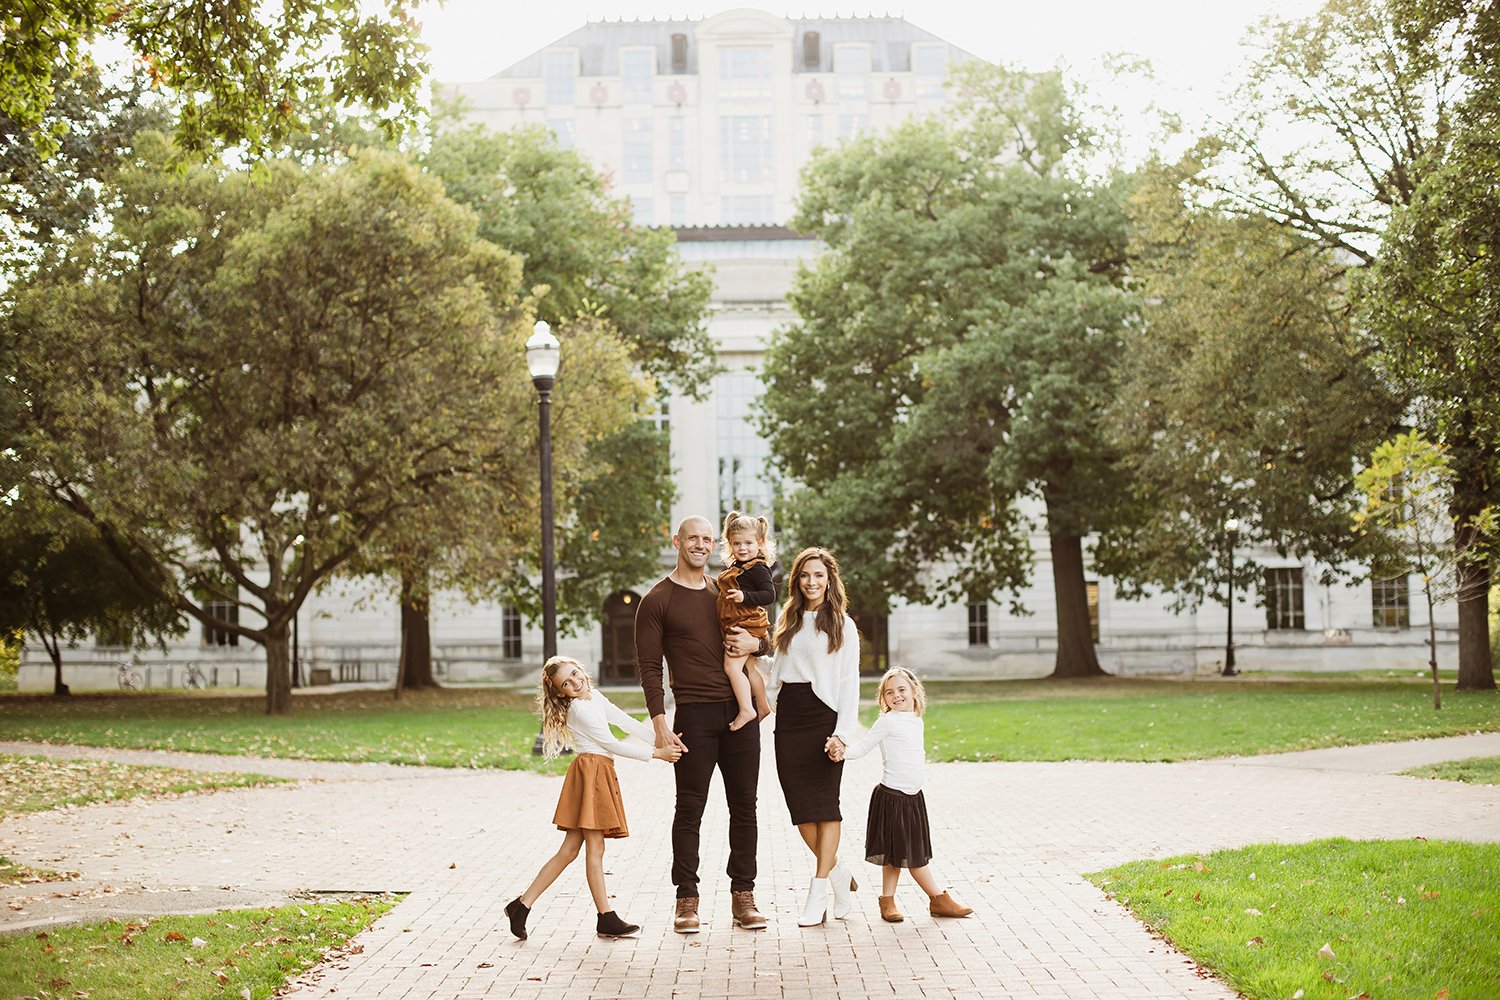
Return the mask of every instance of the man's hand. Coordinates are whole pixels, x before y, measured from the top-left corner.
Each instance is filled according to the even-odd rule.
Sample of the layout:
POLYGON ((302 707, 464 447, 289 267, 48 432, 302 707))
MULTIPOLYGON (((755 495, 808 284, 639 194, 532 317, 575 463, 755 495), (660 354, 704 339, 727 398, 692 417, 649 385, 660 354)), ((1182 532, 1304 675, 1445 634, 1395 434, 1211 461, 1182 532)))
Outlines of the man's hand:
POLYGON ((683 754, 689 750, 680 739, 680 735, 672 732, 666 722, 664 715, 652 716, 652 722, 655 733, 655 744, 657 748, 674 747, 683 754))
POLYGON ((751 635, 742 628, 737 627, 726 630, 724 646, 727 652, 736 657, 745 657, 756 655, 760 647, 760 639, 751 635))

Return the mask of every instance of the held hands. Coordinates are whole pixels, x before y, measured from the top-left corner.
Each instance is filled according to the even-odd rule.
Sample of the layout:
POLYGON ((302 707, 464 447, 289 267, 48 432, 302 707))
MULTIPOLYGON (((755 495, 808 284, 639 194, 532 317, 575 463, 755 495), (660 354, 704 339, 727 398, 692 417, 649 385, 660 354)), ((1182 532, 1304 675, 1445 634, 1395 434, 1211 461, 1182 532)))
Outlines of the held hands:
POLYGON ((836 736, 830 736, 825 743, 825 751, 831 760, 837 762, 844 760, 846 751, 846 746, 843 740, 836 736))
POLYGON ((676 745, 669 744, 664 746, 657 746, 653 752, 653 757, 670 763, 674 763, 680 759, 685 750, 676 745))
POLYGON ((655 734, 656 756, 674 761, 683 753, 689 752, 687 748, 680 738, 680 734, 673 733, 668 726, 664 716, 653 716, 652 721, 655 734), (661 751, 668 748, 675 749, 677 753, 677 757, 668 758, 661 755, 661 751))

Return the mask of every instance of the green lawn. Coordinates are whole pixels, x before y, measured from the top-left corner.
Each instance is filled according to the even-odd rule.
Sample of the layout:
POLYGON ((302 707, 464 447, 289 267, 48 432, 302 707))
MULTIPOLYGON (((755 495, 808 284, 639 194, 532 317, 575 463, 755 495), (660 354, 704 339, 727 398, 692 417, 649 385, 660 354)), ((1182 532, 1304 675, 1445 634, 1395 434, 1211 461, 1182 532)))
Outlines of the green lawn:
POLYGON ((1298 845, 1261 845, 1209 854, 1131 863, 1088 877, 1199 964, 1210 969, 1250 1000, 1346 1000, 1355 996, 1387 1000, 1482 1000, 1500 995, 1500 845, 1418 841, 1353 841, 1337 839, 1298 845))
MULTIPOLYGON (((1431 710, 1428 690, 1416 679, 1165 680, 1113 678, 1086 682, 1015 681, 930 683, 927 752, 932 760, 1179 760, 1500 730, 1500 693, 1446 694, 1442 711, 1431 710)), ((15 739, 315 759, 561 771, 567 760, 544 764, 530 753, 538 725, 531 694, 490 687, 407 693, 400 702, 379 691, 298 695, 291 717, 266 717, 261 698, 172 694, 75 696, 70 699, 0 695, 0 731, 15 739)), ((611 692, 611 699, 639 717, 644 714, 638 691, 611 692)), ((873 703, 874 684, 866 683, 862 695, 873 703)), ((875 709, 867 706, 863 719, 873 721, 875 709)))
POLYGON ((1480 757, 1441 763, 1415 768, 1401 773, 1412 776, 1449 780, 1475 784, 1500 785, 1500 757, 1480 757))
POLYGON ((114 921, 94 926, 32 931, 0 936, 0 983, 6 997, 23 995, 41 998, 93 997, 114 1000, 196 1000, 207 997, 271 998, 289 979, 331 955, 395 903, 386 898, 365 898, 344 902, 257 910, 225 911, 212 915, 178 916, 128 923, 114 921))
MULTIPOLYGON (((1190 680, 1109 679, 1084 682, 1023 681, 983 685, 930 683, 926 731, 929 760, 1091 760, 1166 761, 1255 754, 1500 730, 1500 693, 1445 691, 1441 711, 1432 710, 1430 689, 1415 680, 1354 679, 1190 680)), ((868 724, 876 714, 872 707, 861 714, 868 724)))
POLYGON ((0 820, 9 815, 46 810, 64 806, 145 796, 171 795, 278 783, 280 779, 255 774, 200 772, 174 768, 130 765, 106 761, 57 759, 48 757, 0 754, 0 820))

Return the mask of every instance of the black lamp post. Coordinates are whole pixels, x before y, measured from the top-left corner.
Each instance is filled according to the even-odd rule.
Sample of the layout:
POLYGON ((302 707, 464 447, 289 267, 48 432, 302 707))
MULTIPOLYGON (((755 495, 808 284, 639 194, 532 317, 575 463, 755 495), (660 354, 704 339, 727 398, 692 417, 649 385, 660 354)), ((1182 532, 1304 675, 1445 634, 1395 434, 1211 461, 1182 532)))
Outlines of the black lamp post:
MULTIPOLYGON (((539 434, 540 478, 543 653, 544 662, 556 655, 556 599, 553 530, 552 465, 550 433, 550 394, 560 362, 560 342, 552 335, 548 323, 538 320, 535 325, 533 334, 526 344, 527 363, 533 383, 539 394, 539 434)), ((533 747, 533 755, 542 754, 542 737, 539 731, 533 747)))
POLYGON ((1229 517, 1224 523, 1227 588, 1226 610, 1227 616, 1225 657, 1221 676, 1236 676, 1238 672, 1235 665, 1235 654, 1233 634, 1234 582, 1234 544, 1239 526, 1237 518, 1229 517))

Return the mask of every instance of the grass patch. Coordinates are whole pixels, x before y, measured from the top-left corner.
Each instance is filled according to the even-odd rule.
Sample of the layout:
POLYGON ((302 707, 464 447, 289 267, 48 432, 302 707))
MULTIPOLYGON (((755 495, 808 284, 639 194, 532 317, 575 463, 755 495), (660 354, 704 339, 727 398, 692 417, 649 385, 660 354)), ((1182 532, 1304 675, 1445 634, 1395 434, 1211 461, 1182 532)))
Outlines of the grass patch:
POLYGON ((44 869, 35 869, 14 862, 0 855, 0 885, 9 885, 63 881, 67 881, 76 877, 77 873, 59 873, 44 869))
POLYGON ((253 910, 225 911, 212 915, 167 917, 148 922, 120 922, 0 936, 0 981, 8 996, 22 995, 40 998, 107 997, 113 1000, 194 1000, 211 997, 269 998, 291 978, 347 945, 348 940, 395 904, 392 899, 365 898, 345 902, 253 910))
POLYGON ((1261 845, 1203 855, 1137 862, 1087 876, 1195 961, 1213 971, 1250 1000, 1344 1000, 1360 996, 1384 1000, 1500 997, 1500 887, 1493 875, 1500 867, 1500 845, 1415 841, 1354 841, 1335 839, 1297 845, 1261 845))
POLYGON ((1456 781, 1474 784, 1500 785, 1500 757, 1479 757, 1424 766, 1401 772, 1406 775, 1456 781))
MULTIPOLYGON (((1171 761, 1258 754, 1500 730, 1500 695, 1495 692, 1445 692, 1443 710, 1432 710, 1429 691, 1420 682, 1340 679, 1259 681, 1106 679, 1082 682, 1037 681, 930 683, 926 733, 929 760, 1071 760, 1171 761)), ((861 714, 867 725, 876 715, 872 707, 861 714)))
MULTIPOLYGON (((1500 730, 1500 693, 1447 693, 1442 711, 1434 712, 1421 681, 1327 679, 1274 681, 1168 680, 1107 678, 1088 682, 1027 681, 935 682, 929 685, 928 754, 933 760, 1182 760, 1500 730)), ((407 692, 399 702, 382 690, 298 695, 292 717, 266 717, 262 698, 171 694, 74 696, 67 699, 0 695, 0 729, 12 738, 101 746, 182 750, 283 758, 519 769, 561 774, 567 759, 547 764, 530 754, 538 728, 531 692, 492 688, 407 692)), ((643 703, 638 690, 610 691, 611 700, 640 717, 643 703)), ((873 702, 874 682, 863 686, 867 704, 873 702)), ((863 713, 867 724, 876 714, 872 706, 863 713)))
POLYGON ((228 788, 252 787, 275 783, 283 780, 262 775, 235 773, 210 773, 163 767, 130 765, 106 761, 82 760, 62 760, 53 758, 0 754, 0 817, 76 805, 136 797, 181 794, 228 788))
MULTIPOLYGON (((64 699, 40 697, 0 697, 0 729, 13 739, 112 747, 158 749, 296 759, 528 770, 561 774, 568 759, 547 763, 530 753, 539 725, 532 692, 485 688, 407 692, 396 702, 389 691, 360 691, 296 696, 292 716, 266 716, 263 696, 196 697, 182 694, 77 695, 64 699)), ((612 701, 639 716, 644 715, 642 695, 628 690, 608 693, 612 701)))

